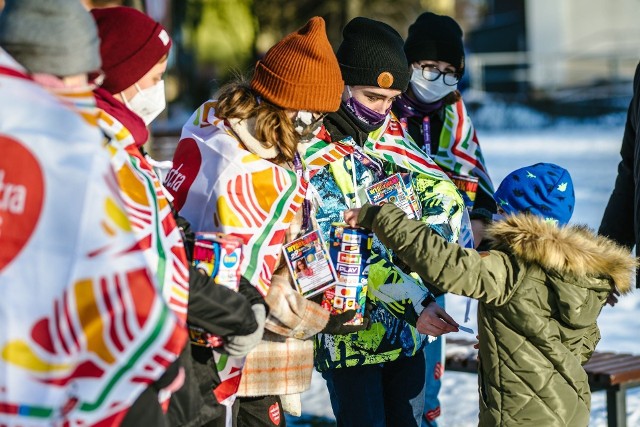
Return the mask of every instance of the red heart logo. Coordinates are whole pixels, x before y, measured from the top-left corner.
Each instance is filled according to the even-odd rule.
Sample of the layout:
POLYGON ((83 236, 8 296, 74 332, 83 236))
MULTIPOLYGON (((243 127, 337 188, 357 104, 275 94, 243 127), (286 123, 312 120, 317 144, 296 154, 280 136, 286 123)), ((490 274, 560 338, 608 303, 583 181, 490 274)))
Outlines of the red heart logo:
POLYGON ((5 135, 0 135, 0 185, 0 272, 17 257, 30 238, 40 217, 43 201, 44 182, 41 168, 37 160, 31 152, 19 142, 5 135))
POLYGON ((280 419, 281 421, 280 414, 280 410, 278 402, 275 403, 269 407, 269 416, 271 420, 276 426, 280 425, 280 419))

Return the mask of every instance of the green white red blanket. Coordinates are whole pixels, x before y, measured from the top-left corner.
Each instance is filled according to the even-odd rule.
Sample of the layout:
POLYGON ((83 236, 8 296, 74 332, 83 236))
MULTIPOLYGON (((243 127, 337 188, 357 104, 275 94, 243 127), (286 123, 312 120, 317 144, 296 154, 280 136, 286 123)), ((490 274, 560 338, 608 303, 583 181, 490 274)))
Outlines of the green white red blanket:
MULTIPOLYGON (((389 115, 384 125, 370 134, 363 147, 365 153, 371 157, 399 166, 409 171, 422 174, 435 179, 450 180, 440 167, 415 144, 403 129, 400 123, 393 115, 389 115)), ((354 145, 345 145, 341 143, 329 143, 329 135, 322 130, 315 141, 305 147, 304 161, 310 175, 313 176, 317 171, 334 162, 354 152, 354 145)))
POLYGON ((447 106, 444 111, 444 122, 438 145, 438 151, 433 157, 434 161, 446 170, 458 175, 479 177, 478 185, 488 194, 493 195, 494 191, 492 182, 489 176, 476 133, 475 129, 462 100, 452 105, 447 106))

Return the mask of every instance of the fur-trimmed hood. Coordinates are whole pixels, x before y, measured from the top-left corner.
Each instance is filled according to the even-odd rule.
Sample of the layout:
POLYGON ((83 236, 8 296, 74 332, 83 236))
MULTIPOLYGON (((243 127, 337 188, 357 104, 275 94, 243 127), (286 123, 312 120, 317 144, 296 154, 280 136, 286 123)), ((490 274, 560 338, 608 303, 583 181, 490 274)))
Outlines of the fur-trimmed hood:
POLYGON ((528 262, 536 263, 546 270, 580 277, 609 278, 621 293, 627 293, 630 289, 637 262, 627 249, 618 245, 609 239, 595 234, 587 226, 571 225, 561 227, 546 222, 541 218, 527 214, 509 215, 488 227, 487 236, 498 247, 503 245, 511 248, 515 255, 528 262))

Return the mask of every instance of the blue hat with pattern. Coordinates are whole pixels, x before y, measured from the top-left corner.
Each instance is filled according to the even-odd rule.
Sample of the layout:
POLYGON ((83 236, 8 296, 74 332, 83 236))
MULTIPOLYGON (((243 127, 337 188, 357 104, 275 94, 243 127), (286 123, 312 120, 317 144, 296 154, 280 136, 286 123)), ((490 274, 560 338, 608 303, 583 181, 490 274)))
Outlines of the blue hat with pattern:
POLYGON ((567 170, 557 165, 549 163, 539 163, 513 171, 506 176, 495 193, 495 199, 499 208, 509 215, 520 212, 527 212, 562 225, 567 224, 572 216, 575 204, 575 198, 574 189, 571 177, 567 170))

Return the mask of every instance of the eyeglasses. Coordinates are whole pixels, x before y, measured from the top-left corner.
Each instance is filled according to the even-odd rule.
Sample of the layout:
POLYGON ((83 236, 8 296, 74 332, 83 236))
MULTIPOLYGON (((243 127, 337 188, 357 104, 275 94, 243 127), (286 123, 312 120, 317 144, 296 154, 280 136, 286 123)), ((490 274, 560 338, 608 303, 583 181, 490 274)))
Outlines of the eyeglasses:
POLYGON ((434 65, 421 65, 422 70, 422 74, 423 78, 429 81, 436 81, 442 74, 444 83, 449 86, 455 86, 459 82, 460 78, 459 74, 449 71, 442 71, 434 65))

